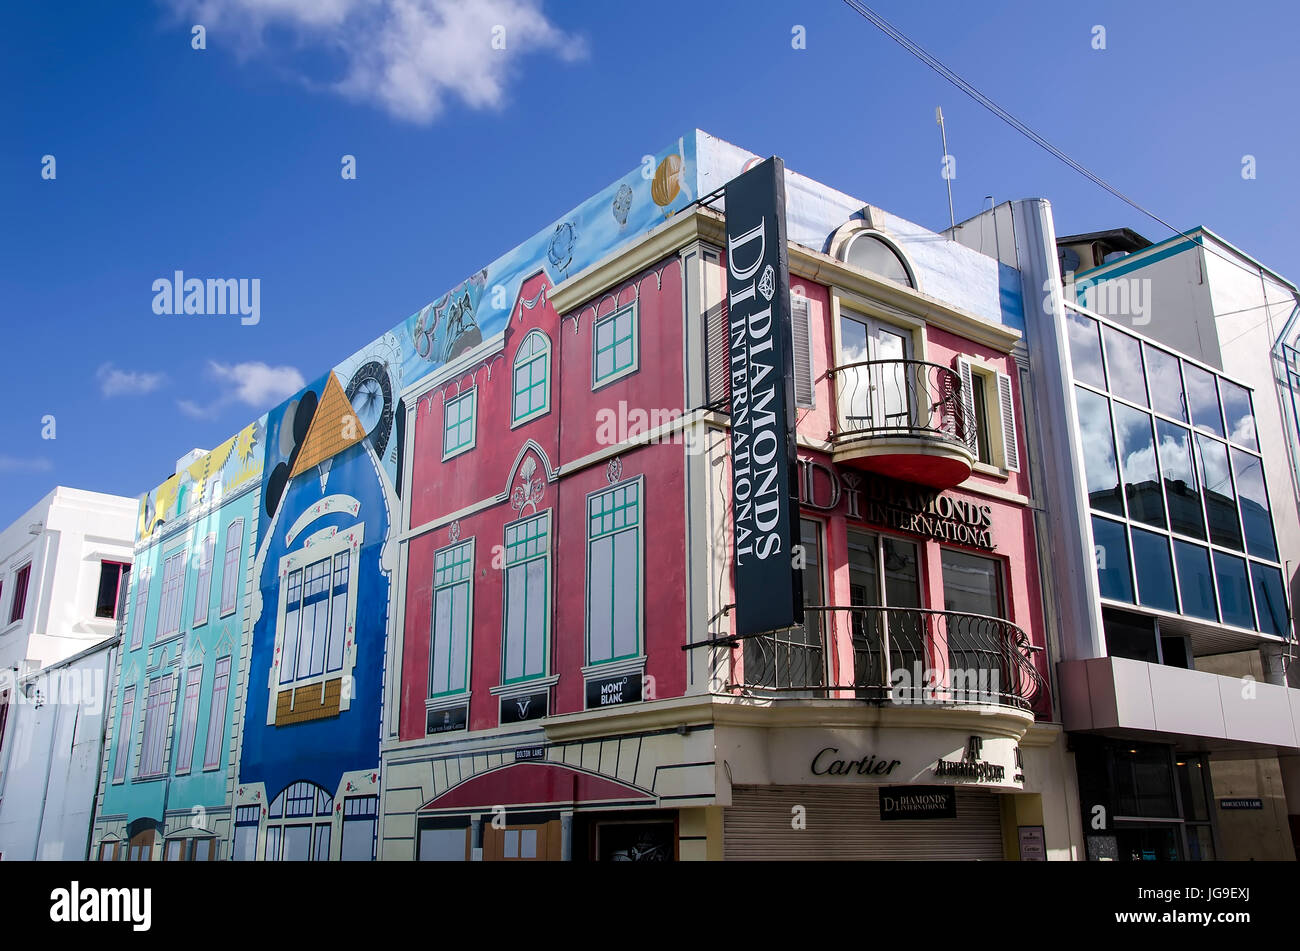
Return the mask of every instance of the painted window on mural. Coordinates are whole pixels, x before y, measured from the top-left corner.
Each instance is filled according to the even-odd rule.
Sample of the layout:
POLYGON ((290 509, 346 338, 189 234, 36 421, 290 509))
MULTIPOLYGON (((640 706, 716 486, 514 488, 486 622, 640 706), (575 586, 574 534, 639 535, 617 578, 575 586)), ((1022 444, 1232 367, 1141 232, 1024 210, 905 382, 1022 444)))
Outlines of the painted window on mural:
POLYGON ((134 730, 134 708, 136 687, 132 685, 125 688, 114 765, 113 782, 119 783, 124 781, 133 746, 134 730))
POLYGON ((210 706, 209 720, 204 759, 204 769, 212 769, 219 765, 223 750, 225 722, 229 688, 231 657, 218 658, 215 668, 213 688, 210 706))
POLYGON ((641 556, 641 482, 631 481, 592 495, 588 499, 587 591, 588 663, 593 665, 637 656, 641 649, 642 583, 641 556))
POLYGON ((543 676, 546 671, 546 655, 549 624, 550 511, 529 519, 508 525, 505 531, 505 583, 504 682, 509 683, 543 676))
POLYGON ((211 596, 213 561, 216 541, 215 535, 208 534, 200 547, 193 619, 193 625, 197 626, 206 623, 208 616, 211 596))
POLYGON ((166 752, 168 737, 168 725, 172 696, 172 674, 166 674, 152 680, 147 687, 141 756, 137 775, 142 778, 162 775, 166 768, 166 752))
POLYGON ((419 861, 467 861, 469 857, 469 828, 464 826, 443 827, 430 824, 421 826, 419 830, 417 856, 419 861))
POLYGON ((243 519, 237 519, 227 528, 222 581, 222 595, 219 614, 224 615, 234 611, 237 601, 239 577, 238 572, 240 549, 242 545, 244 524, 243 519))
POLYGON ((430 660, 429 698, 465 692, 468 683, 469 641, 472 621, 473 541, 469 540, 438 552, 435 556, 434 583, 430 660))
POLYGON ((142 569, 139 574, 139 580, 131 618, 132 627, 131 632, 130 648, 134 650, 142 647, 151 576, 148 569, 142 569))
POLYGON ((341 847, 341 861, 370 861, 373 857, 378 821, 378 795, 347 797, 344 802, 341 847))
POLYGON ((329 857, 333 802, 332 798, 323 788, 304 781, 290 785, 273 800, 268 810, 266 840, 264 856, 267 861, 327 861, 329 857))
POLYGON ((161 639, 179 633, 184 592, 184 570, 186 553, 182 549, 169 557, 164 562, 162 587, 158 623, 157 637, 161 639))
POLYGON ((232 850, 232 859, 236 861, 255 861, 261 811, 261 806, 237 806, 234 839, 232 850))
POLYGON ((197 725, 200 687, 202 678, 202 665, 197 665, 188 669, 182 706, 179 733, 180 738, 176 758, 176 772, 181 773, 191 770, 197 725))
POLYGON ((525 337, 516 354, 513 371, 512 424, 518 424, 544 414, 549 410, 549 397, 550 341, 541 331, 533 330, 525 337))
POLYGON ((637 324, 637 306, 634 302, 595 320, 593 331, 593 386, 599 386, 631 373, 636 369, 638 357, 637 324))
POLYGON ((286 628, 280 675, 281 685, 341 670, 347 611, 351 554, 346 550, 289 573, 286 607, 286 628))
POLYGON ((443 460, 447 459, 473 448, 475 444, 476 430, 476 412, 477 388, 472 388, 466 392, 445 402, 444 411, 443 460))

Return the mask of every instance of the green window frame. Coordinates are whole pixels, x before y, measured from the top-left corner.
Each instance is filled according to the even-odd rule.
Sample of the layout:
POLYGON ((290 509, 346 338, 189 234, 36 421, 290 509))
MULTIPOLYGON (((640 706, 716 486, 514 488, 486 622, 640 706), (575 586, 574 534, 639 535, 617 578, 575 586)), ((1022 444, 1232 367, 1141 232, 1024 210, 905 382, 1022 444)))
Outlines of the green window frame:
POLYGON ((537 679, 546 676, 550 625, 550 538, 551 514, 549 510, 538 515, 507 525, 505 529, 505 568, 502 650, 502 685, 537 679))
POLYGON ((477 387, 472 388, 444 403, 444 418, 443 461, 474 448, 476 440, 477 387))
POLYGON ((642 481, 638 478, 589 495, 587 505, 587 663, 592 666, 620 661, 639 656, 641 652, 643 619, 642 522, 642 481))
POLYGON ((551 345, 548 337, 538 329, 527 334, 517 350, 513 366, 512 415, 512 427, 542 416, 549 411, 550 396, 549 377, 551 345))
POLYGON ((638 368, 638 316, 635 301, 594 320, 593 329, 593 389, 632 373, 638 368))
POLYGON ((434 583, 431 614, 430 661, 428 692, 429 699, 466 693, 469 688, 470 633, 472 629, 473 605, 473 571, 474 555, 473 538, 435 552, 434 583))

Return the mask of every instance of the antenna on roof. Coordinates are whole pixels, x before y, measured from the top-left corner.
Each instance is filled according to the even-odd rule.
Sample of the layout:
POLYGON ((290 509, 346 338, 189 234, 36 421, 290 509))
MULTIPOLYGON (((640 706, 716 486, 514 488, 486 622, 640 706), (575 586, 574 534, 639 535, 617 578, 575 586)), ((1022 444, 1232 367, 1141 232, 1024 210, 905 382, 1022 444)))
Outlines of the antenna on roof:
POLYGON ((950 225, 955 228, 955 217, 953 206, 951 181, 955 174, 955 162, 948 152, 946 141, 946 132, 942 110, 940 106, 936 106, 936 121, 940 129, 943 150, 942 173, 947 185, 948 201, 950 213, 950 225))

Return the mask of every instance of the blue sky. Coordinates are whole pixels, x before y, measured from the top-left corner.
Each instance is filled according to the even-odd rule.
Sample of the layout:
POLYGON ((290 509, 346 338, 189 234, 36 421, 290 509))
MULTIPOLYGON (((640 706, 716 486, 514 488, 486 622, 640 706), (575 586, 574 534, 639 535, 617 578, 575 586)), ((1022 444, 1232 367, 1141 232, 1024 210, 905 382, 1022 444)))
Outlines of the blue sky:
MULTIPOLYGON (((213 446, 316 376, 695 126, 936 230, 948 224, 934 107, 942 104, 957 170, 953 191, 959 221, 995 200, 1045 195, 1053 202, 1059 234, 1129 226, 1157 241, 1168 234, 1006 128, 838 1, 621 4, 586 0, 476 0, 467 13, 446 0, 167 0, 155 4, 31 3, 8 9, 0 44, 0 325, 5 329, 6 411, 0 415, 0 525, 7 524, 56 484, 136 496, 164 480, 189 448, 213 446), (261 322, 154 314, 152 283, 179 268, 191 276, 260 278, 261 322), (483 35, 499 22, 506 27, 504 52, 483 35), (193 23, 206 25, 206 50, 191 49, 193 23), (342 155, 356 156, 357 179, 340 178, 342 155), (42 156, 55 156, 56 179, 41 179, 42 156), (791 48, 794 25, 806 28, 807 49, 791 48), (42 439, 44 416, 55 417, 55 439, 42 439)), ((1292 119, 1296 82, 1288 38, 1300 31, 1300 9, 1289 3, 1245 4, 1229 18, 1215 2, 1095 3, 1075 10, 1034 2, 992 4, 875 2, 876 10, 1057 145, 1175 225, 1206 225, 1292 278, 1298 238, 1283 212, 1300 204, 1300 133, 1292 119), (1245 154, 1256 156, 1257 179, 1240 175, 1245 154), (1093 26, 1106 27, 1106 50, 1093 49, 1093 26)))

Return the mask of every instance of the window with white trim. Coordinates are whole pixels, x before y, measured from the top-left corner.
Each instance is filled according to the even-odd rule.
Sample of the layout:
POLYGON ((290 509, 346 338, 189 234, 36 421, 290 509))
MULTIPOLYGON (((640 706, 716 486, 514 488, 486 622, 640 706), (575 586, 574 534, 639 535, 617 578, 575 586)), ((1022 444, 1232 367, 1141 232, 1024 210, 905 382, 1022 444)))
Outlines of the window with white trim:
POLYGON ((342 861, 369 861, 373 858, 378 822, 378 795, 346 797, 344 803, 341 839, 341 853, 340 857, 342 861))
POLYGON ((180 739, 176 759, 176 770, 177 774, 189 772, 192 765, 195 737, 196 733, 199 702, 199 696, 203 670, 202 665, 191 666, 187 673, 179 730, 180 739))
POLYGON ((184 571, 186 554, 184 550, 180 550, 164 560, 162 588, 158 620, 157 637, 161 639, 179 633, 181 624, 181 614, 184 592, 184 571))
POLYGON ((151 573, 148 568, 140 569, 135 599, 131 617, 132 629, 130 645, 131 650, 141 648, 143 641, 144 629, 148 602, 151 573))
POLYGON ((636 657, 641 650, 642 584, 641 555, 641 481, 636 479, 588 496, 587 585, 587 660, 592 665, 636 657))
POLYGON ((517 425, 545 414, 549 409, 550 394, 549 377, 551 346, 548 336, 538 330, 532 330, 527 334, 517 350, 513 366, 512 425, 517 425))
POLYGON ((972 431, 971 446, 979 462, 1009 471, 1020 471, 1018 434, 1016 429, 1013 397, 1010 377, 1000 371, 976 364, 968 358, 959 356, 956 361, 960 378, 965 417, 970 421, 972 431))
POLYGON ((264 858, 269 861, 325 861, 329 859, 333 798, 322 788, 306 781, 300 781, 289 786, 278 795, 268 808, 267 828, 264 858))
POLYGON ((634 372, 638 365, 638 316, 637 305, 635 301, 596 319, 593 326, 593 389, 634 372))
POLYGON ((528 519, 507 525, 505 531, 505 617, 503 643, 503 683, 507 684, 545 676, 550 618, 549 581, 550 549, 550 511, 528 519))
POLYGON ((244 520, 240 518, 233 521, 227 528, 222 583, 222 596, 219 612, 223 616, 234 611, 237 605, 239 576, 240 549, 242 545, 244 528, 244 520))
POLYGON ((208 534, 200 545, 193 620, 193 626, 198 626, 207 622, 211 595, 213 562, 215 547, 215 534, 208 534))
POLYGON ((256 805, 240 806, 236 808, 234 839, 230 857, 235 861, 254 861, 256 857, 256 850, 261 818, 261 807, 256 805))
POLYGON ((444 403, 443 459, 445 460, 473 448, 475 444, 476 426, 477 387, 475 387, 444 403))
POLYGON ((435 553, 433 602, 430 653, 429 698, 458 694, 468 690, 469 639, 472 622, 473 594, 472 588, 474 547, 472 539, 435 553))
POLYGON ((339 671, 342 665, 350 574, 350 552, 345 550, 290 572, 288 579, 285 638, 280 671, 280 684, 285 685, 339 671))
POLYGON ((137 777, 144 778, 164 775, 166 769, 166 758, 168 735, 168 721, 170 716, 173 687, 173 677, 169 672, 150 681, 147 689, 140 763, 137 773, 137 777))
POLYGON ((15 571, 11 607, 8 619, 9 623, 15 623, 24 617, 31 571, 31 563, 29 562, 15 571))
POLYGON ((124 781, 133 746, 134 730, 134 707, 136 687, 131 685, 124 690, 121 716, 119 722, 114 764, 113 783, 120 783, 124 781))
POLYGON ((227 656, 217 659, 215 668, 213 689, 210 704, 209 721, 204 760, 204 770, 219 767, 224 745, 224 731, 229 689, 231 658, 227 656))

